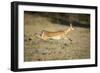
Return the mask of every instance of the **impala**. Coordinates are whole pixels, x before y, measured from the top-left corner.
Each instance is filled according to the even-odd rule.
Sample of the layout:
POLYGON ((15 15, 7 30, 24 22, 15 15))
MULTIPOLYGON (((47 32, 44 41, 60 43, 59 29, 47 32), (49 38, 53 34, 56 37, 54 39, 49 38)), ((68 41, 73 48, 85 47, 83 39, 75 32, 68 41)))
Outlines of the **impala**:
POLYGON ((58 31, 51 32, 51 31, 42 30, 41 35, 37 35, 37 37, 42 39, 45 40, 51 39, 55 40, 64 39, 69 39, 70 41, 70 39, 66 37, 70 31, 74 30, 74 27, 73 29, 72 24, 69 25, 71 26, 67 29, 58 31))

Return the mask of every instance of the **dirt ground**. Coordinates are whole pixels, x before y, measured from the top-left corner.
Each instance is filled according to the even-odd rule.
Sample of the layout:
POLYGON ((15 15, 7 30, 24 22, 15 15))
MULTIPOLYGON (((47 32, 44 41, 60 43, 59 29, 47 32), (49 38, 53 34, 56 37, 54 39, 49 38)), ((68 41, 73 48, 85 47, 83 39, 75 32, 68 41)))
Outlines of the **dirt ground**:
POLYGON ((52 31, 63 30, 69 27, 68 25, 52 24, 47 18, 43 17, 36 15, 38 16, 34 16, 27 14, 25 14, 25 19, 24 26, 25 24, 24 31, 24 61, 39 61, 56 60, 64 60, 81 59, 85 59, 90 58, 90 30, 89 28, 79 27, 73 26, 75 30, 70 32, 67 37, 68 37, 73 41, 71 42, 72 41, 62 39, 58 40, 53 40, 43 41, 43 40, 36 37, 35 34, 36 33, 40 33, 42 29, 43 30, 52 31))

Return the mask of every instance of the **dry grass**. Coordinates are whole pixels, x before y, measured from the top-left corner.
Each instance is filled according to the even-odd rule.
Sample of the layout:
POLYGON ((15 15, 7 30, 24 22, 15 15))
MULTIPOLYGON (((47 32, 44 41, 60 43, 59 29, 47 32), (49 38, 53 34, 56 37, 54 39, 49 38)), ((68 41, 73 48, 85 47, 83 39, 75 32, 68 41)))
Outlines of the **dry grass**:
POLYGON ((37 15, 33 16, 30 14, 25 14, 25 25, 24 30, 25 28, 24 40, 25 44, 24 42, 24 61, 38 61, 55 60, 64 60, 81 59, 85 59, 90 58, 90 30, 89 28, 75 27, 74 26, 75 30, 71 32, 68 36, 69 37, 73 40, 72 41, 71 43, 69 40, 60 39, 62 40, 52 40, 44 41, 41 39, 37 38, 34 34, 40 32, 42 30, 54 31, 61 30, 68 28, 69 26, 64 25, 56 24, 51 23, 46 17, 42 17, 37 15))

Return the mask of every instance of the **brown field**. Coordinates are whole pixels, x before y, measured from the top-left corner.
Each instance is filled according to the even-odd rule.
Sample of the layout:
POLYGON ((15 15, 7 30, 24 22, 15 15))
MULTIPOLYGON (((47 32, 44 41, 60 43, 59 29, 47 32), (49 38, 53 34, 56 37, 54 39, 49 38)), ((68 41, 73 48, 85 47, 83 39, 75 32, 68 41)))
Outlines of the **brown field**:
POLYGON ((24 28, 24 61, 38 61, 55 60, 64 60, 81 59, 85 59, 90 58, 90 28, 87 28, 74 26, 75 30, 70 32, 68 35, 69 38, 72 39, 72 42, 68 40, 60 39, 62 40, 51 40, 43 41, 43 40, 36 37, 35 34, 36 33, 40 33, 42 29, 43 30, 52 31, 63 30, 69 27, 69 23, 68 25, 61 25, 58 23, 53 23, 49 21, 47 17, 43 17, 38 15, 27 14, 27 12, 24 17, 25 18, 24 21, 25 21, 24 24, 25 25, 24 28))

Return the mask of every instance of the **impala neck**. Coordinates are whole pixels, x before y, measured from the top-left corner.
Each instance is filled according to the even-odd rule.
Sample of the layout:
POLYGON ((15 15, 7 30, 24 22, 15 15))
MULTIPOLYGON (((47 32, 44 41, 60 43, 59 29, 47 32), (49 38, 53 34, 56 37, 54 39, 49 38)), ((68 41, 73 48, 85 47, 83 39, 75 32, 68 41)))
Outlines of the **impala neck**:
POLYGON ((65 34, 68 34, 71 30, 69 27, 66 31, 65 29, 65 34))
POLYGON ((70 26, 66 31, 65 29, 65 34, 67 34, 71 31, 75 29, 71 26, 73 25, 71 23, 70 26))

